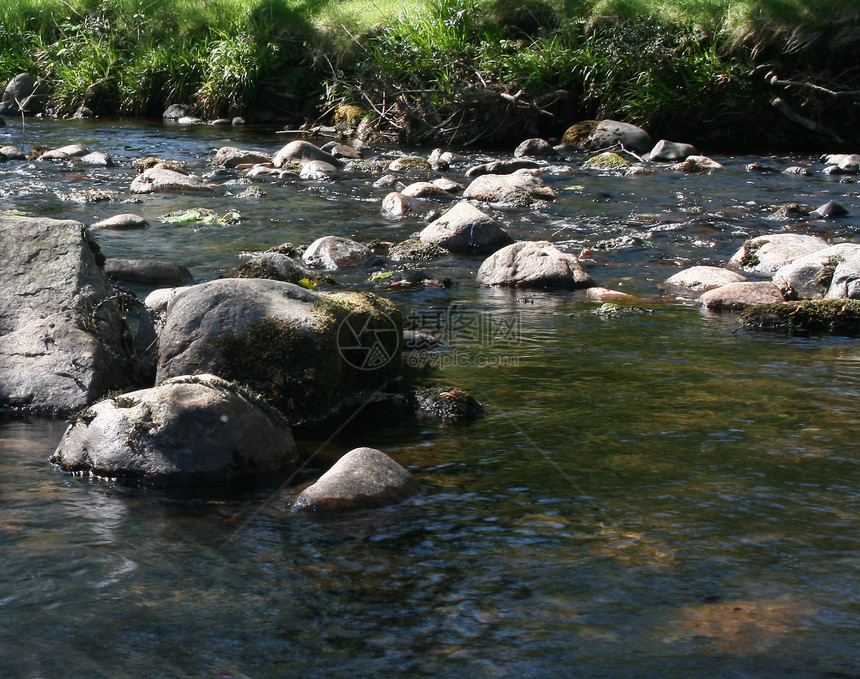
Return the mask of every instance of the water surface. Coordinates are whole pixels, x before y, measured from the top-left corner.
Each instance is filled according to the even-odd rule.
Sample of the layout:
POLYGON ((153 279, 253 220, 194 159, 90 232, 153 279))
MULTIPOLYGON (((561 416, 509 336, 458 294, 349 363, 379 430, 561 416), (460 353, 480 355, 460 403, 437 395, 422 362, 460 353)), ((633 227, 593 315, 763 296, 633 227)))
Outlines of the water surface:
MULTIPOLYGON (((857 429, 860 353, 856 340, 782 337, 737 332, 733 316, 712 316, 663 293, 658 284, 687 265, 724 263, 747 237, 775 231, 815 233, 835 242, 853 239, 860 220, 858 185, 823 176, 758 175, 744 171, 751 158, 717 156, 727 169, 714 175, 585 176, 574 162, 548 168, 546 177, 561 193, 557 202, 534 210, 494 211, 517 238, 552 239, 572 252, 592 249, 590 272, 600 284, 638 294, 652 313, 605 319, 579 294, 477 289, 473 282, 480 259, 452 257, 429 267, 430 274, 451 276, 459 285, 410 291, 381 289, 412 318, 436 318, 461 332, 469 320, 482 319, 488 329, 428 355, 423 380, 465 388, 486 405, 488 416, 469 426, 389 421, 367 408, 325 446, 301 478, 228 495, 167 494, 65 475, 47 462, 66 425, 60 421, 0 418, 0 670, 8 677, 221 677, 330 676, 860 677, 857 429), (311 479, 339 454, 360 444, 380 448, 411 469, 422 482, 422 494, 401 506, 335 518, 298 517, 288 511, 296 483, 311 479), (793 201, 816 207, 834 198, 853 215, 839 220, 796 223, 768 219, 777 205, 793 201)), ((285 242, 304 244, 327 234, 394 241, 423 228, 424 219, 386 220, 378 212, 385 190, 372 188, 373 175, 342 179, 333 186, 301 181, 260 181, 268 199, 235 199, 248 182, 237 175, 219 175, 215 196, 152 196, 130 204, 131 159, 151 154, 190 162, 205 173, 217 147, 231 145, 274 152, 286 141, 270 131, 86 122, 29 121, 25 131, 9 119, 2 142, 33 146, 81 142, 116 157, 117 168, 85 168, 21 163, 0 165, 2 208, 90 223, 120 212, 140 213, 152 222, 148 230, 96 234, 106 256, 168 259, 189 265, 198 283, 224 274, 247 254, 285 242), (169 211, 199 206, 242 213, 237 226, 170 224, 160 218, 169 211), (97 187, 114 200, 82 203, 79 193, 97 187)), ((337 276, 347 286, 369 290, 367 269, 337 276)), ((816 158, 766 158, 776 168, 802 163, 820 171, 816 158)), ((475 154, 448 173, 459 181, 475 154)), ((322 442, 308 439, 301 448, 312 454, 322 442)))

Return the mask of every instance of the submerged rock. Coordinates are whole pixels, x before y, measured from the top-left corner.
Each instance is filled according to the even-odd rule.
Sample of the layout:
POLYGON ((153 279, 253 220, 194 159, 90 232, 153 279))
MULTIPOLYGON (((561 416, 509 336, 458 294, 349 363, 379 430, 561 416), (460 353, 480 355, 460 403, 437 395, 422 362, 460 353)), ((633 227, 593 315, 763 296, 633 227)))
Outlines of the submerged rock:
POLYGON ((69 472, 83 472, 151 486, 182 486, 200 483, 235 483, 274 472, 295 460, 296 447, 287 421, 271 408, 245 393, 234 384, 215 376, 205 375, 176 377, 158 386, 105 400, 79 414, 66 432, 50 461, 69 472))
POLYGON ((125 282, 156 286, 170 286, 179 285, 193 279, 191 273, 185 265, 155 260, 147 260, 112 258, 105 261, 105 271, 110 278, 125 282))
POLYGON ((123 300, 116 295, 100 265, 104 260, 97 245, 81 223, 73 221, 11 216, 0 216, 0 375, 0 404, 35 412, 67 414, 92 402, 108 391, 126 386, 136 367, 133 344, 124 316, 123 300))
POLYGON ((437 245, 450 252, 487 254, 513 242, 512 238, 495 219, 470 203, 464 201, 456 204, 422 230, 419 236, 421 241, 437 245))
POLYGON ((563 252, 547 241, 525 241, 512 244, 498 251, 485 260, 479 269, 477 276, 478 283, 489 286, 503 286, 571 289, 592 287, 594 282, 589 274, 585 272, 577 258, 573 255, 563 252))
POLYGON ((427 262, 444 256, 450 254, 446 249, 435 243, 422 241, 418 238, 410 238, 392 246, 389 251, 388 258, 395 262, 427 262))
POLYGON ((792 301, 754 306, 743 312, 739 320, 741 327, 750 330, 777 332, 795 335, 826 334, 854 337, 860 336, 860 301, 854 300, 828 299, 826 300, 808 300, 792 301))
POLYGON ((817 236, 789 233, 778 233, 759 236, 748 240, 742 246, 732 257, 729 262, 729 266, 735 267, 748 271, 765 274, 773 274, 782 267, 800 257, 826 248, 828 244, 825 240, 817 236))
POLYGON ((399 372, 402 330, 402 317, 392 302, 372 294, 350 293, 318 293, 290 283, 259 279, 223 279, 179 289, 169 302, 159 340, 159 356, 156 380, 157 385, 172 377, 199 372, 213 373, 247 386, 277 406, 293 423, 322 420, 361 395, 387 385, 399 372))
POLYGON ((420 416, 436 418, 446 422, 460 422, 471 421, 483 416, 486 412, 479 402, 472 396, 459 388, 449 386, 447 387, 429 387, 416 389, 412 396, 415 413, 420 416))
POLYGON ((297 497, 292 506, 294 511, 328 513, 343 512, 384 506, 399 503, 417 493, 420 487, 411 473, 379 450, 363 447, 348 452, 315 483, 306 489, 297 497))

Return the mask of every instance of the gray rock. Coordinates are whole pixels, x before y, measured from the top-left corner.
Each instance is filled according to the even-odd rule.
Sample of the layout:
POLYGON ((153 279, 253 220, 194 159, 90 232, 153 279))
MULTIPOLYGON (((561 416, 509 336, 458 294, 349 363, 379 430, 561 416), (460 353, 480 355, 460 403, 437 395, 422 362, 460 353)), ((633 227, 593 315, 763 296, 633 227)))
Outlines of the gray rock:
POLYGON ((371 258, 372 254, 369 248, 353 240, 337 236, 328 236, 317 239, 309 246, 302 257, 304 264, 311 268, 334 270, 362 266, 371 258))
POLYGON ((15 160, 13 161, 23 161, 27 159, 27 157, 20 148, 16 146, 7 145, 0 147, 0 162, 15 160))
POLYGON ((411 198, 399 192, 391 192, 385 196, 382 202, 381 211, 382 215, 388 217, 399 218, 416 211, 421 207, 421 202, 413 198, 411 198))
POLYGON ((724 169, 723 165, 706 156, 697 155, 693 155, 686 158, 683 162, 672 164, 668 169, 689 173, 704 173, 724 169))
POLYGON ((181 118, 189 116, 193 109, 192 105, 172 104, 163 112, 163 119, 168 120, 177 120, 181 118))
POLYGON ((685 143, 674 142, 666 140, 660 140, 647 155, 645 159, 654 162, 672 162, 683 161, 690 156, 698 155, 697 149, 692 145, 685 143))
POLYGON ((860 244, 844 243, 822 249, 794 260, 774 273, 773 281, 780 289, 786 298, 791 300, 798 299, 843 298, 860 299, 860 244))
POLYGON ((208 184, 198 176, 176 171, 164 164, 157 164, 135 177, 130 186, 130 193, 135 194, 143 194, 167 192, 176 193, 195 193, 212 191, 212 186, 208 184))
POLYGON ((238 148, 229 146, 226 146, 219 149, 212 161, 212 165, 229 168, 234 168, 240 165, 252 165, 270 163, 272 162, 272 156, 266 153, 238 148))
POLYGON ((418 237, 424 242, 435 244, 451 252, 460 253, 475 253, 484 254, 493 252, 513 242, 513 238, 508 234, 496 220, 468 202, 463 201, 456 204, 422 230, 418 237))
POLYGON ((106 260, 104 268, 108 276, 114 280, 151 286, 180 285, 193 279, 188 268, 183 265, 153 260, 112 258, 106 260))
POLYGON ((552 158, 557 158, 559 154, 550 143, 543 139, 539 138, 532 138, 521 142, 514 151, 515 158, 529 157, 552 158))
POLYGON ((270 400, 293 422, 323 419, 348 402, 388 384, 399 373, 402 318, 394 304, 376 295, 355 293, 317 293, 293 284, 273 280, 232 278, 218 280, 180 289, 170 298, 159 340, 159 355, 156 384, 180 375, 206 371, 243 384, 270 400))
POLYGON ((563 252, 547 241, 525 241, 512 244, 498 251, 484 261, 478 271, 477 278, 478 283, 489 286, 530 287, 573 289, 592 287, 594 282, 575 256, 563 252))
POLYGON ((289 164, 304 165, 309 162, 315 160, 322 161, 334 167, 340 167, 340 162, 335 157, 309 142, 301 140, 294 140, 283 147, 276 153, 273 159, 273 165, 277 168, 281 168, 285 165, 289 164))
POLYGON ((494 174, 498 175, 511 174, 519 170, 526 169, 537 169, 540 167, 538 163, 528 160, 499 160, 473 166, 467 169, 466 176, 472 178, 487 174, 494 174))
POLYGON ((843 206, 835 201, 831 200, 809 213, 809 216, 815 218, 836 218, 846 216, 849 214, 847 209, 843 206))
POLYGON ((315 483, 303 491, 293 503, 293 511, 332 513, 379 507, 399 503, 418 492, 418 483, 407 470, 379 450, 363 447, 348 452, 315 483))
POLYGON ((644 154, 651 150, 655 145, 650 135, 642 129, 634 125, 607 119, 600 121, 587 137, 584 143, 584 149, 592 151, 613 148, 619 143, 626 149, 640 155, 644 154))
POLYGON ((299 175, 301 179, 319 181, 329 179, 338 173, 338 167, 331 163, 320 160, 310 160, 303 165, 299 175))
POLYGON ((388 165, 387 170, 393 172, 423 172, 433 170, 428 160, 422 157, 414 156, 403 156, 395 159, 388 165))
POLYGON ((361 160, 363 156, 362 152, 358 149, 347 144, 335 144, 329 151, 334 158, 350 160, 361 160))
POLYGON ((785 301, 778 287, 769 281, 761 282, 746 282, 732 283, 703 293, 699 298, 699 303, 708 310, 717 312, 726 311, 739 311, 753 305, 785 301))
POLYGON ((555 200, 556 192, 550 187, 544 184, 534 171, 525 169, 506 175, 485 174, 475 178, 465 190, 462 197, 498 205, 528 207, 539 201, 555 200))
POLYGON ((234 483, 274 472, 295 460, 296 448, 288 423, 272 409, 246 395, 235 385, 213 375, 174 378, 156 387, 105 400, 80 414, 66 432, 50 461, 67 471, 88 473, 153 486, 183 486, 202 483, 234 483))
POLYGON ((43 112, 47 99, 45 89, 36 77, 26 73, 22 73, 14 77, 7 85, 0 101, 0 115, 14 116, 20 116, 22 112, 26 114, 33 115, 43 112))
POLYGON ((116 164, 111 156, 102 152, 97 151, 93 151, 83 155, 78 158, 78 162, 82 164, 97 167, 114 167, 116 164))
POLYGON ((732 257, 729 262, 729 266, 748 271, 765 274, 772 274, 787 264, 803 256, 828 247, 827 241, 819 237, 810 235, 788 233, 779 233, 760 236, 747 240, 744 244, 732 257))
POLYGON ((683 270, 675 274, 665 281, 664 285, 670 288, 679 288, 695 292, 702 292, 720 287, 731 283, 742 282, 747 280, 744 276, 738 273, 724 268, 711 266, 695 266, 683 270))
POLYGON ((418 198, 436 196, 451 196, 448 192, 433 182, 415 182, 402 189, 401 193, 408 198, 418 198))
POLYGON ((240 265, 230 272, 226 277, 231 278, 261 278, 298 284, 303 280, 319 282, 319 275, 308 269, 288 255, 278 251, 267 251, 253 256, 246 262, 240 265))
POLYGON ((35 412, 67 414, 90 403, 108 391, 125 386, 135 368, 132 342, 123 315, 122 300, 115 295, 100 265, 101 253, 83 225, 75 221, 9 216, 0 216, 0 250, 2 257, 0 278, 0 404, 35 412))

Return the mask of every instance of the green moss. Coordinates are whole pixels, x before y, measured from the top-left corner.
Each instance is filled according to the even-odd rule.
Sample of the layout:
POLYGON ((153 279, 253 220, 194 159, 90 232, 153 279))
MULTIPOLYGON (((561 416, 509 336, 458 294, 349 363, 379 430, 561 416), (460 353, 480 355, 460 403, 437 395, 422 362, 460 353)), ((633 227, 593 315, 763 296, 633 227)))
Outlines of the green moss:
POLYGON ((609 171, 621 171, 631 166, 631 162, 626 159, 622 156, 613 152, 606 152, 590 158, 583 163, 582 169, 586 170, 609 171))
POLYGON ((792 335, 816 335, 825 334, 854 337, 860 336, 860 300, 827 299, 825 300, 808 300, 756 305, 744 311, 740 316, 739 323, 743 329, 786 333, 792 335))

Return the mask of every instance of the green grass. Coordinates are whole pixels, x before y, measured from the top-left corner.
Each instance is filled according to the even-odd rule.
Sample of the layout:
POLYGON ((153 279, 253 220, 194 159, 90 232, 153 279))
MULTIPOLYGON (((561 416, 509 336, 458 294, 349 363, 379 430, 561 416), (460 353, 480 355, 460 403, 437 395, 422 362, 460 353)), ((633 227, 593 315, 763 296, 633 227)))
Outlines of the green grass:
POLYGON ((205 117, 254 113, 262 105, 276 115, 312 118, 341 104, 359 105, 376 118, 378 131, 392 138, 459 143, 500 139, 548 127, 550 113, 559 121, 580 117, 616 117, 657 129, 718 118, 725 125, 766 114, 771 96, 781 96, 806 115, 830 123, 829 99, 819 91, 801 86, 774 88, 763 76, 773 72, 782 80, 809 82, 838 93, 859 89, 860 66, 860 0, 434 0, 3 0, 0 6, 0 81, 29 70, 51 87, 51 112, 64 117, 85 103, 102 115, 158 115, 169 103, 191 103, 205 117), (400 112, 388 108, 396 99, 400 112))

